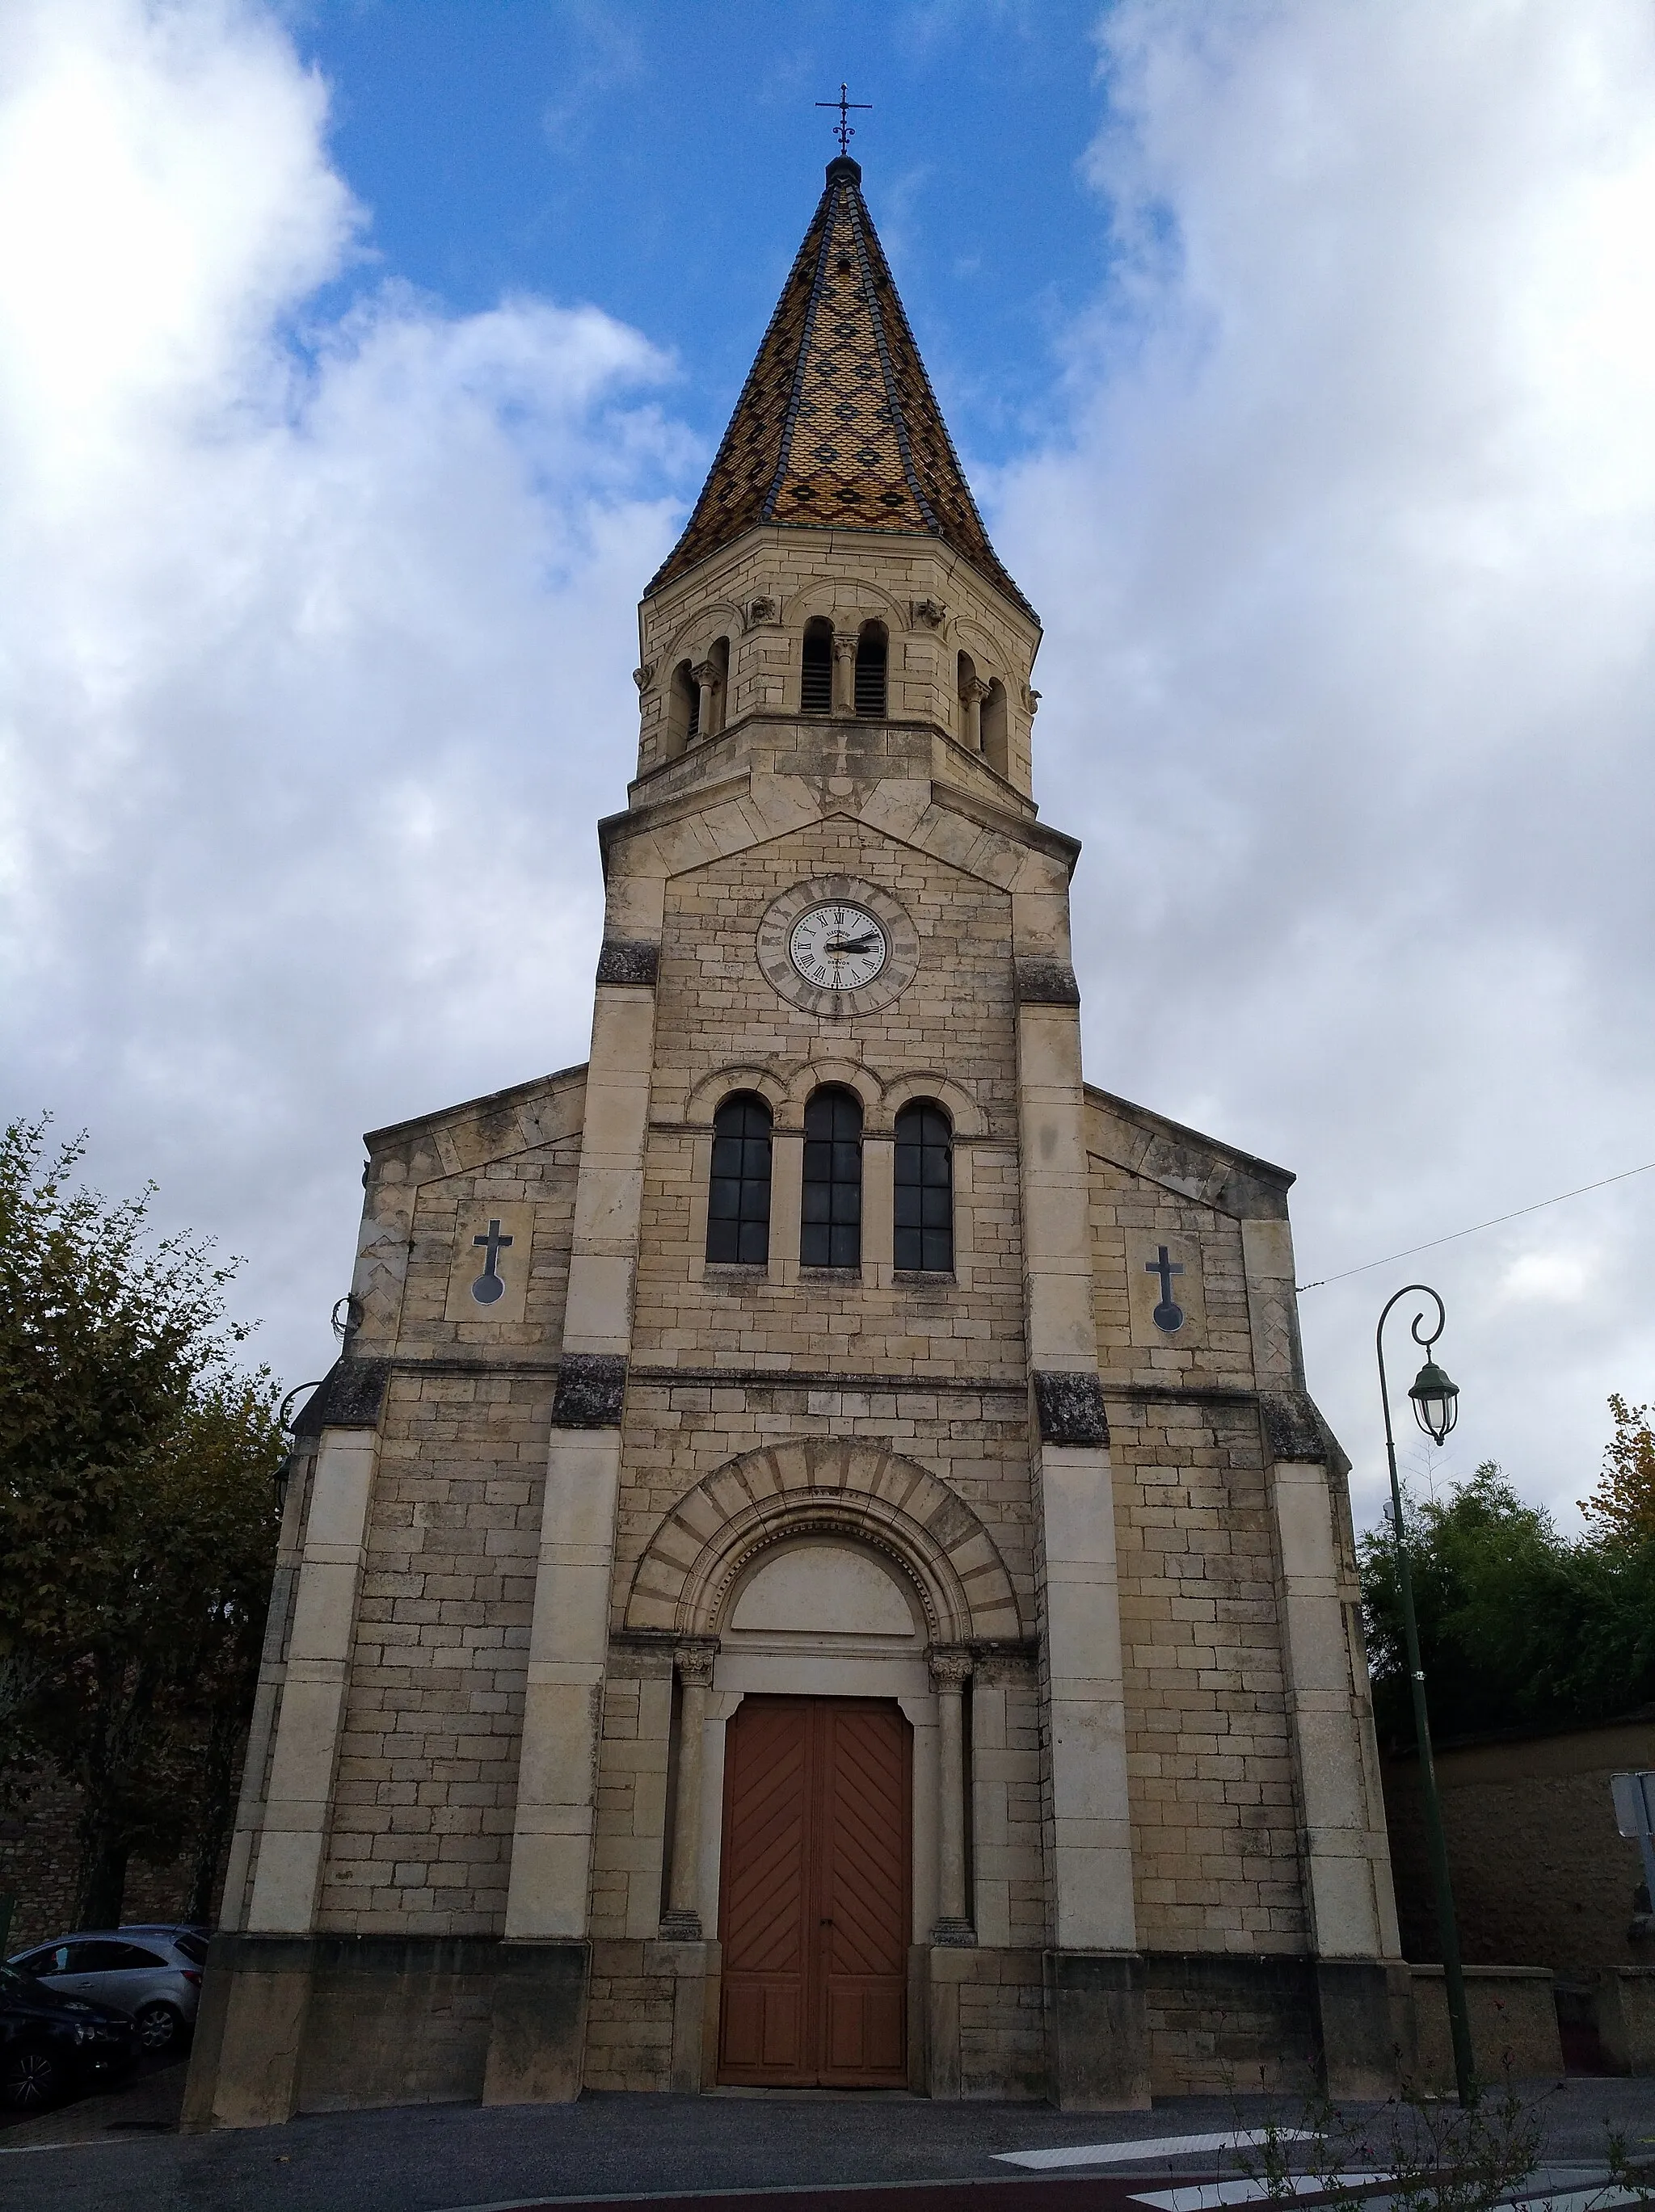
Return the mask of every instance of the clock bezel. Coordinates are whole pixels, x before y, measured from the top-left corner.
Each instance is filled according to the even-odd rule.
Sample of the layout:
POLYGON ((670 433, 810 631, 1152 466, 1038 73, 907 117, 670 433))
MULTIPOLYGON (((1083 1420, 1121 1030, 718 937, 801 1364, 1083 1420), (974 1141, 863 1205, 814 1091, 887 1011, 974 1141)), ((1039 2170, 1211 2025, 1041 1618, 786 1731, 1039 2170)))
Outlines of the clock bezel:
POLYGON ((905 910, 886 893, 864 879, 835 875, 808 879, 794 886, 774 900, 759 923, 755 948, 761 971, 779 995, 800 1009, 829 1020, 849 1020, 891 1004, 913 981, 920 962, 918 933, 905 910), (793 929, 806 915, 818 907, 837 903, 858 906, 870 915, 885 935, 886 959, 878 974, 864 985, 841 990, 812 984, 794 965, 789 947, 793 929))

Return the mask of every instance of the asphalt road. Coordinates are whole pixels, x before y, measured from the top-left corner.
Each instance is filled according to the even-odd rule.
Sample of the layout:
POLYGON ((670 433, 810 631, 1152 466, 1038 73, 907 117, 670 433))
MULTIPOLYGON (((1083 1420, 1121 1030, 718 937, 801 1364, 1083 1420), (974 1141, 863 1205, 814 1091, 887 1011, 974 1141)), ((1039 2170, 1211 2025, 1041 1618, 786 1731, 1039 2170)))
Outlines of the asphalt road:
MULTIPOLYGON (((837 2187, 854 2186, 844 2212, 1126 2212, 1127 2182, 1205 2176, 1220 2169, 1212 2152, 1172 2160, 1141 2158, 1086 2175, 1019 2176, 993 2156, 1013 2149, 1131 2142, 1256 2125, 1270 2112, 1285 2125, 1305 2118, 1287 2100, 1164 2100, 1151 2114, 1067 2115, 1037 2105, 936 2103, 900 2096, 806 2097, 587 2095, 573 2106, 539 2107, 420 2106, 301 2118, 283 2128, 179 2138, 158 2113, 181 2087, 181 2075, 153 2076, 121 2100, 98 2098, 0 2136, 0 2208, 57 2212, 152 2212, 174 2207, 216 2212, 496 2212, 551 2201, 642 2195, 675 2198, 724 2192, 804 2191, 776 2212, 796 2212, 837 2187)), ((1547 2164, 1587 2177, 1603 2170, 1608 2127, 1621 2130, 1635 2156, 1655 2156, 1655 2082, 1646 2079, 1533 2086, 1547 2125, 1547 2164)), ((768 2212, 762 2200, 748 2194, 731 2212, 768 2212)))

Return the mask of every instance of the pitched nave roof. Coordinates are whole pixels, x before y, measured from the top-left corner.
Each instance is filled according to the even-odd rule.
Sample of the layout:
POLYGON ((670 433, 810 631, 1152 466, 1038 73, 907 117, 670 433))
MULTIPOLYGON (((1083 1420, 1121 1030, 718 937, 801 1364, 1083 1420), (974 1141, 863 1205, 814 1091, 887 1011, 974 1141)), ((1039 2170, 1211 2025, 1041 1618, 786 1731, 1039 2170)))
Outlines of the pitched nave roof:
POLYGON ((861 194, 860 165, 843 156, 829 163, 824 189, 694 510, 677 545, 648 586, 650 594, 757 525, 930 533, 941 540, 1025 610, 1032 612, 993 550, 961 468, 861 194))

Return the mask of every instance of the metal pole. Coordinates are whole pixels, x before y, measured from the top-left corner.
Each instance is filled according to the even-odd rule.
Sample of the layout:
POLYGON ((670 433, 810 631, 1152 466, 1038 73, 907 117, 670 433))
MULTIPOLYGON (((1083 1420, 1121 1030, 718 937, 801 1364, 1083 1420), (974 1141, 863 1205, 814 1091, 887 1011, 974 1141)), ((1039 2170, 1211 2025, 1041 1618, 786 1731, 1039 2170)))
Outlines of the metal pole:
POLYGON ((1383 1346, 1383 1328, 1394 1305, 1416 1291, 1434 1300, 1438 1314, 1437 1328, 1428 1335, 1421 1336, 1419 1325, 1425 1315, 1417 1315, 1410 1328, 1416 1342, 1428 1352, 1445 1325, 1445 1312, 1439 1295, 1428 1286, 1415 1284, 1400 1290, 1385 1305, 1376 1329, 1376 1344, 1392 1504, 1393 1534, 1421 1775, 1422 1805, 1445 1978, 1458 2102, 1469 2107, 1476 2095, 1476 2074, 1445 1837, 1433 1757, 1425 1686, 1403 1519, 1383 1346))

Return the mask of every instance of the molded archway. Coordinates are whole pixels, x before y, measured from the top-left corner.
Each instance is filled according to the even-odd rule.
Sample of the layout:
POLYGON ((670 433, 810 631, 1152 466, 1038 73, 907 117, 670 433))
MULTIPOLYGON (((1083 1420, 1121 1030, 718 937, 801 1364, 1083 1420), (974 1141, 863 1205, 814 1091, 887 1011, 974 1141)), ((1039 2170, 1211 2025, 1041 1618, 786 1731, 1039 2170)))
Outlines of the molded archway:
POLYGON ((637 1565, 626 1609, 625 1626, 701 1638, 717 1634, 732 1593, 755 1557, 774 1545, 804 1534, 837 1535, 879 1550, 897 1567, 916 1592, 931 1643, 946 1645, 1019 1638, 1023 1632, 1015 1593, 994 1541, 973 1510, 938 1477, 916 1462, 871 1443, 820 1439, 777 1444, 733 1459, 703 1479, 664 1517, 637 1565))

